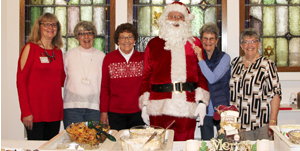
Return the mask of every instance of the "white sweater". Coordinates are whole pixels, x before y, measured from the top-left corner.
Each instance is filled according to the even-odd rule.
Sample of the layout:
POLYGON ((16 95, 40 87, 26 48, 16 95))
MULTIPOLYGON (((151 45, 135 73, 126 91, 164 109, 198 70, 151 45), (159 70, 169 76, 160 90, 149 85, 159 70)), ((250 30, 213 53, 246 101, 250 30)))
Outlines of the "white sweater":
POLYGON ((64 89, 64 109, 71 108, 86 108, 90 109, 99 110, 100 104, 100 90, 101 80, 102 64, 105 54, 101 51, 94 48, 93 47, 89 49, 85 49, 80 46, 69 50, 65 53, 64 60, 64 64, 66 75, 66 79, 64 89), (86 84, 82 83, 82 79, 84 79, 87 78, 90 82, 90 84, 86 84))

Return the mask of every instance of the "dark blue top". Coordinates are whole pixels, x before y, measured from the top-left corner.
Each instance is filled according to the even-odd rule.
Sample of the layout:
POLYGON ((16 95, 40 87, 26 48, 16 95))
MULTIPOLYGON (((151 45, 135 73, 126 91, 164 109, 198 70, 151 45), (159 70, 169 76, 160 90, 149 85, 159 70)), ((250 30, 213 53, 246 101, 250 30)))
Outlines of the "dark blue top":
POLYGON ((206 51, 204 51, 206 58, 204 62, 203 60, 198 63, 200 67, 202 72, 206 78, 208 82, 208 86, 210 93, 210 104, 208 110, 207 109, 208 115, 206 116, 212 116, 215 111, 210 107, 216 108, 220 105, 225 105, 229 106, 229 90, 230 68, 230 56, 227 54, 215 48, 215 49, 210 59, 208 59, 206 51))

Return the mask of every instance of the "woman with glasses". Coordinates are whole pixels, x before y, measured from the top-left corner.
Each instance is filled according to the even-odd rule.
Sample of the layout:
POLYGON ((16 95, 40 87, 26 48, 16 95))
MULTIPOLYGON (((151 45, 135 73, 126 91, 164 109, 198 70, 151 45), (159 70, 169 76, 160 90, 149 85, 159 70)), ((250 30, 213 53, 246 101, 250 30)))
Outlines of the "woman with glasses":
POLYGON ((94 39, 97 33, 96 28, 92 22, 88 21, 81 21, 75 26, 74 33, 75 38, 78 40, 80 45, 77 47, 67 51, 64 57, 64 63, 66 75, 66 81, 64 89, 64 129, 72 123, 88 121, 90 119, 96 121, 100 121, 100 92, 102 65, 103 60, 105 55, 102 51, 98 50, 93 47, 94 39))
POLYGON ((210 102, 206 109, 207 113, 204 119, 203 125, 200 126, 201 132, 201 139, 205 140, 209 140, 214 137, 214 125, 219 131, 220 127, 219 121, 213 120, 213 115, 218 107, 218 106, 223 105, 229 106, 229 89, 230 67, 230 56, 224 52, 220 51, 216 46, 218 44, 219 36, 219 30, 216 24, 210 22, 203 25, 200 31, 200 37, 203 48, 204 49, 205 59, 202 58, 202 51, 200 47, 195 46, 195 52, 197 55, 198 60, 198 64, 200 67, 203 74, 206 78, 208 82, 208 86, 210 94, 210 102))
POLYGON ((58 134, 60 126, 60 122, 63 118, 63 104, 61 88, 63 86, 65 78, 65 74, 63 66, 63 55, 60 48, 63 46, 60 24, 56 16, 49 13, 45 13, 36 20, 31 30, 30 35, 27 40, 27 43, 22 50, 18 61, 17 78, 17 85, 21 114, 21 119, 26 129, 28 140, 49 140, 53 137, 58 134))
POLYGON ((144 53, 134 50, 134 46, 138 36, 136 28, 132 24, 128 23, 125 23, 118 26, 115 32, 114 37, 115 43, 120 47, 114 51, 107 54, 104 59, 102 69, 102 74, 101 91, 100 102, 101 120, 111 126, 111 129, 121 130, 122 129, 128 129, 134 126, 141 125, 145 125, 141 117, 141 111, 138 105, 138 99, 140 95, 140 89, 142 81, 143 65, 144 53))
POLYGON ((239 120, 242 140, 247 140, 270 139, 273 131, 268 127, 277 124, 277 117, 279 109, 281 97, 281 87, 279 82, 279 78, 277 73, 277 69, 273 61, 259 54, 258 51, 261 45, 259 32, 253 28, 249 28, 244 30, 243 30, 240 36, 240 46, 245 55, 234 58, 231 63, 230 93, 230 103, 238 107, 239 113, 239 120))

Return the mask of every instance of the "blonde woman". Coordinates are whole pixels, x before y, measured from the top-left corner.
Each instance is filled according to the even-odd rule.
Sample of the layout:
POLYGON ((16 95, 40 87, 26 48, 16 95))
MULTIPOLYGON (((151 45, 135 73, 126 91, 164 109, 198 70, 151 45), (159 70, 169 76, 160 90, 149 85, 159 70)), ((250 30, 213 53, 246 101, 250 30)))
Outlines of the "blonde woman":
POLYGON ((65 79, 65 75, 63 67, 63 56, 60 48, 63 46, 61 35, 61 26, 56 16, 49 13, 45 13, 36 20, 27 41, 27 43, 22 50, 18 63, 17 78, 17 85, 21 114, 21 120, 26 128, 28 140, 48 140, 58 134, 60 126, 60 122, 63 118, 63 104, 61 88, 63 85, 65 79))

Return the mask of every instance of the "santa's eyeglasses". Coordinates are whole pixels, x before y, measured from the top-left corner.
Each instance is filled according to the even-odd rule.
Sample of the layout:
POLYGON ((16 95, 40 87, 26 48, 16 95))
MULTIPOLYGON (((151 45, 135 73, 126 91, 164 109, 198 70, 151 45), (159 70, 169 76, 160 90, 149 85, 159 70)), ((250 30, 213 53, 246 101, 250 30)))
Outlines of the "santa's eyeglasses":
POLYGON ((181 15, 177 16, 175 15, 172 15, 168 16, 168 19, 174 20, 178 19, 179 20, 183 20, 184 18, 185 17, 181 15))

